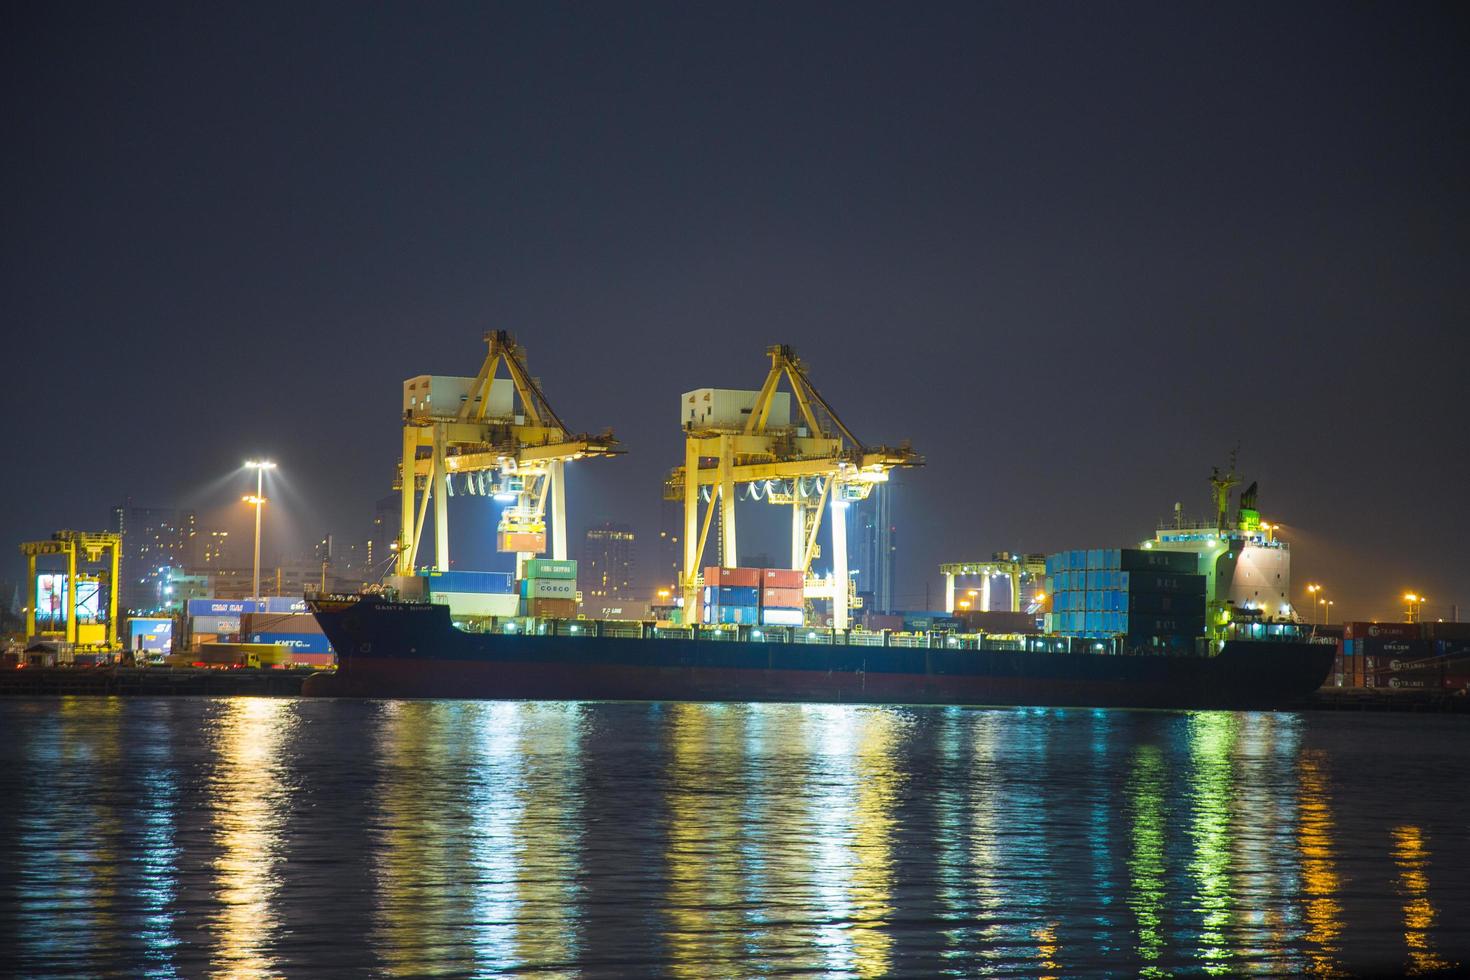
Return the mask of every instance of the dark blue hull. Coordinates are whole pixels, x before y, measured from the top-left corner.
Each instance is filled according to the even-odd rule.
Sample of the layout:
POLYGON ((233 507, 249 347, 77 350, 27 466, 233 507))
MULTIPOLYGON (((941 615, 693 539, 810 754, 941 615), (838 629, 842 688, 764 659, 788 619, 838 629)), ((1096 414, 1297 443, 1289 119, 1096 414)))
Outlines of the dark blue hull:
POLYGON ((1323 683, 1335 653, 1333 646, 1298 642, 1232 641, 1213 657, 1024 652, 1007 650, 947 649, 938 637, 930 648, 597 636, 589 623, 560 635, 516 635, 465 632, 452 626, 446 606, 366 601, 316 601, 313 610, 339 656, 338 672, 309 679, 307 694, 370 697, 439 697, 544 700, 709 700, 1186 708, 1278 708, 1300 703, 1323 683))

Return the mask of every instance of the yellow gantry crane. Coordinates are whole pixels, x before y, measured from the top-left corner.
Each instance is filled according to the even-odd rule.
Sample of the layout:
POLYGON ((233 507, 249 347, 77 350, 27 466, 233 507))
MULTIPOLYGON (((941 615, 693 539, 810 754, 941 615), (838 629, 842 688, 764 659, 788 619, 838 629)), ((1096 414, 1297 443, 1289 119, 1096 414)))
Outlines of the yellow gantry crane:
MULTIPOLYGON (((27 586, 29 598, 26 610, 26 638, 55 637, 77 646, 110 650, 118 648, 118 595, 122 536, 114 532, 90 532, 63 530, 55 532, 49 540, 24 542, 19 547, 27 559, 27 586), (52 610, 52 621, 64 616, 64 631, 37 631, 38 591, 37 559, 43 556, 63 556, 66 561, 65 581, 57 598, 65 603, 65 608, 52 610), (97 588, 106 587, 108 602, 105 623, 79 623, 79 593, 87 582, 97 588), (88 575, 78 568, 83 561, 95 564, 107 563, 107 569, 99 575, 88 575)), ((94 612, 100 618, 100 609, 94 612)))
POLYGON ((1007 552, 996 552, 988 562, 945 563, 939 567, 945 581, 945 612, 953 613, 956 607, 955 580, 957 576, 980 576, 978 611, 991 611, 991 582, 994 577, 1000 576, 1009 579, 1010 593, 1010 612, 1020 612, 1021 580, 1026 579, 1037 583, 1045 579, 1045 554, 1018 555, 1007 552))
POLYGON ((455 492, 455 476, 465 475, 462 493, 488 496, 505 503, 498 529, 498 551, 517 553, 517 577, 523 577, 525 559, 547 551, 547 508, 549 496, 552 558, 567 558, 564 468, 566 461, 621 453, 610 429, 597 436, 572 433, 551 407, 538 382, 527 370, 524 349, 504 330, 484 334, 489 351, 476 377, 421 376, 404 381, 402 462, 399 474, 402 528, 398 544, 397 575, 414 575, 430 498, 434 503, 434 568, 443 572, 449 570, 448 497, 455 492), (495 376, 503 362, 510 378, 495 376))
POLYGON ((806 598, 831 598, 834 628, 847 628, 850 590, 846 549, 846 508, 850 502, 867 498, 876 484, 887 481, 893 467, 922 465, 923 459, 907 445, 867 447, 855 436, 816 389, 791 346, 779 345, 767 349, 772 365, 760 390, 699 389, 682 395, 681 423, 686 433, 685 463, 673 470, 666 484, 665 498, 684 502, 684 548, 681 584, 686 622, 700 622, 700 563, 716 510, 720 517, 720 564, 734 568, 738 557, 735 511, 736 486, 749 485, 770 503, 791 506, 791 568, 807 572, 818 551, 817 540, 824 508, 830 511, 833 571, 830 583, 808 581, 806 598), (701 499, 708 502, 702 523, 698 515, 701 499), (790 384, 790 394, 778 390, 784 377, 790 384), (792 419, 790 405, 793 396, 799 413, 792 419))

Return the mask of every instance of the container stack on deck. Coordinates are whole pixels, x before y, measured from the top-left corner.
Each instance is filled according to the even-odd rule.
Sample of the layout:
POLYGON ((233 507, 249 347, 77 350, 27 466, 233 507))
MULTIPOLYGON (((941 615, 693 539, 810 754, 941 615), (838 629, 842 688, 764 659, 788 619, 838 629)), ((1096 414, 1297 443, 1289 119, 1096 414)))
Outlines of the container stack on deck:
POLYGON ((802 626, 804 619, 804 574, 800 569, 761 569, 760 606, 760 624, 772 626, 802 626))
POLYGON ((540 618, 553 618, 570 619, 577 615, 576 560, 528 559, 525 566, 526 578, 520 583, 525 615, 540 618))
POLYGON ((1470 688, 1470 623, 1393 623, 1349 622, 1344 625, 1344 637, 1331 680, 1338 687, 1430 691, 1435 690, 1460 691, 1470 688))
POLYGON ((759 614, 762 570, 757 568, 725 568, 711 565, 705 571, 703 622, 710 624, 755 624, 759 622, 759 614))
POLYGON ((506 572, 459 571, 428 571, 422 573, 431 602, 449 605, 455 616, 487 617, 492 616, 515 616, 518 611, 518 600, 512 575, 506 572))
POLYGON ((1197 573, 1198 561, 1196 553, 1161 549, 1095 549, 1060 552, 1046 558, 1047 590, 1053 609, 1046 616, 1046 632, 1058 635, 1094 638, 1124 636, 1129 645, 1168 648, 1192 646, 1196 638, 1203 635, 1205 622, 1205 577, 1197 573))

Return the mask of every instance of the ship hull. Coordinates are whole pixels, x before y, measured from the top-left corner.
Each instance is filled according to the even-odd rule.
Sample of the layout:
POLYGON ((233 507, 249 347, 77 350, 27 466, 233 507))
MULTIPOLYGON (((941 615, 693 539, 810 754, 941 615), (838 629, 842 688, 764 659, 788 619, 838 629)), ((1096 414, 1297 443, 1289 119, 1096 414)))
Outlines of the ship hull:
POLYGON ((671 700, 1006 705, 1165 708, 1269 708, 1290 706, 1317 690, 1331 668, 1333 647, 1295 642, 1231 642, 1215 657, 1108 655, 948 649, 600 637, 581 635, 541 636, 466 633, 452 626, 445 606, 362 601, 317 607, 316 616, 339 655, 339 670, 309 678, 305 693, 318 696, 555 700, 671 700))

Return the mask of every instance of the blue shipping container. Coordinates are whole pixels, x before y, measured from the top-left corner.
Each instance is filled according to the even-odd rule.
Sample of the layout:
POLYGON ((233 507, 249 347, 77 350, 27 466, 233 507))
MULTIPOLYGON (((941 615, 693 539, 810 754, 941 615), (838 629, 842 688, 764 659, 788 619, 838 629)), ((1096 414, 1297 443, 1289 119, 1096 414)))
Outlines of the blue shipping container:
POLYGON ((245 613, 254 613, 264 611, 255 600, 190 599, 187 603, 187 611, 190 616, 238 616, 245 613))
POLYGON ((300 653, 324 654, 333 652, 325 635, 321 634, 265 633, 254 633, 249 636, 250 643, 271 644, 286 646, 300 653))
POLYGON ((705 606, 704 619, 705 623, 726 625, 733 624, 754 624, 758 622, 758 607, 754 605, 744 606, 722 605, 724 606, 705 606))
POLYGON ((516 590, 512 572, 476 571, 448 571, 425 573, 424 577, 428 580, 430 591, 487 594, 509 594, 516 590))
POLYGON ((760 592, 759 587, 724 586, 714 587, 708 585, 705 589, 705 602, 712 605, 729 606, 754 606, 759 604, 760 592))

